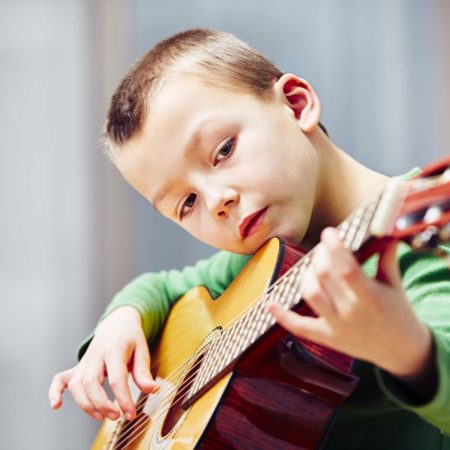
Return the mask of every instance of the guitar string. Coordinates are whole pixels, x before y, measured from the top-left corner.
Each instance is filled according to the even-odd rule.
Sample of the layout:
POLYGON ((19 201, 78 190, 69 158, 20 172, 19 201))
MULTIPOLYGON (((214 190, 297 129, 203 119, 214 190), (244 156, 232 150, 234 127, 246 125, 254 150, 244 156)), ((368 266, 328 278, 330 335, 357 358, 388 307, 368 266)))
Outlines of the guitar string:
MULTIPOLYGON (((267 290, 254 304, 250 305, 242 312, 228 325, 224 329, 230 328, 240 317, 244 316, 247 311, 252 308, 256 308, 262 304, 267 303, 267 300, 271 300, 267 294, 274 290, 278 286, 287 279, 287 277, 294 269, 298 268, 302 265, 308 265, 311 261, 314 251, 314 247, 308 254, 308 258, 304 257, 288 269, 285 274, 273 283, 267 290)), ((121 436, 120 443, 121 444, 130 438, 130 433, 137 432, 147 422, 146 417, 143 417, 135 423, 129 428, 128 432, 121 436)), ((161 409, 166 406, 164 403, 170 403, 173 393, 178 389, 176 384, 173 389, 169 389, 168 395, 162 399, 161 405, 159 405, 160 413, 153 421, 155 421, 167 412, 171 408, 165 409, 161 409)), ((195 371, 185 382, 186 384, 185 391, 191 388, 191 386, 188 382, 198 375, 195 371)), ((172 404, 172 406, 185 398, 183 396, 186 392, 179 391, 180 399, 172 404)), ((195 365, 190 368, 192 371, 201 361, 200 359, 195 365)), ((133 440, 145 431, 145 429, 132 438, 133 440)), ((140 403, 141 404, 148 399, 144 397, 140 403)), ((303 278, 303 274, 299 272, 301 276, 300 283, 303 278)), ((283 288, 290 287, 292 290, 292 286, 286 285, 283 288)), ((186 364, 182 364, 181 367, 186 366, 186 364)), ((298 289, 301 286, 297 286, 298 289)), ((294 293, 294 299, 296 296, 294 293)))
MULTIPOLYGON (((124 444, 129 445, 150 427, 154 423, 168 412, 170 408, 185 400, 186 396, 192 386, 187 382, 185 387, 183 388, 177 393, 179 397, 175 402, 172 402, 173 394, 177 392, 178 387, 177 385, 168 387, 168 395, 162 399, 161 405, 158 405, 159 414, 154 417, 150 417, 144 414, 137 422, 133 423, 131 427, 122 435, 120 436, 119 440, 116 444, 115 449, 119 450, 121 448, 118 446, 124 444), (147 419, 151 419, 149 424, 147 419)), ((195 373, 185 381, 191 381, 198 375, 195 373)), ((195 365, 187 369, 192 369, 202 361, 198 361, 195 365)))
MULTIPOLYGON (((298 268, 301 264, 306 265, 310 263, 311 258, 302 259, 288 269, 283 276, 276 280, 257 301, 250 305, 227 325, 224 330, 228 329, 250 309, 260 307, 272 299, 268 295, 276 286, 280 285, 282 281, 286 281, 288 274, 296 268, 298 268)), ((179 391, 180 399, 173 403, 171 403, 173 393, 177 390, 178 385, 170 386, 165 398, 162 398, 162 403, 157 407, 160 411, 159 415, 150 419, 154 422, 167 412, 175 404, 184 399, 183 395, 185 395, 191 386, 189 382, 198 375, 195 371, 190 377, 185 380, 185 386, 184 390, 179 391), (168 405, 170 405, 168 409, 163 409, 168 405)), ((143 417, 133 424, 135 428, 130 427, 127 435, 126 433, 121 437, 120 444, 129 439, 131 433, 140 429, 147 422, 146 417, 143 417)), ((193 366, 187 367, 185 373, 190 369, 191 370, 195 369, 202 361, 198 360, 193 366)), ((148 399, 144 397, 139 403, 139 407, 148 399)), ((212 339, 210 344, 211 346, 215 339, 220 339, 220 335, 216 338, 212 339)), ((312 255, 314 248, 307 254, 312 255)), ((292 289, 292 286, 286 285, 284 286, 292 289)), ((138 437, 141 433, 138 433, 133 439, 138 437)), ((210 348, 205 350, 204 354, 210 348)), ((298 289, 301 286, 297 286, 298 289)), ((187 364, 183 364, 184 367, 187 364)), ((146 430, 142 430, 143 433, 146 430)))
MULTIPOLYGON (((244 309, 226 325, 223 328, 221 334, 231 327, 242 317, 250 310, 257 307, 259 302, 266 296, 271 293, 273 289, 277 287, 277 283, 272 283, 266 290, 258 299, 244 309)), ((184 361, 170 374, 164 379, 168 381, 176 377, 176 373, 184 370, 185 366, 189 364, 193 359, 200 356, 196 354, 210 341, 207 341, 201 346, 197 350, 188 360, 184 361)), ((283 276, 288 275, 288 272, 295 269, 294 265, 293 267, 288 270, 283 276)), ((214 342, 215 336, 211 337, 211 343, 214 342)), ((277 281, 283 281, 281 276, 277 281)), ((167 362, 166 365, 170 363, 167 362)), ((226 309, 223 310, 226 311, 226 309)))
MULTIPOLYGON (((190 381, 194 379, 198 374, 195 370, 202 362, 201 358, 192 366, 187 367, 184 374, 189 370, 195 371, 191 376, 184 380, 185 384, 185 387, 181 389, 178 393, 181 402, 184 398, 186 393, 191 387, 190 381)), ((165 406, 170 404, 173 398, 173 393, 177 390, 178 386, 177 385, 173 386, 170 386, 167 393, 163 391, 164 395, 169 394, 165 399, 163 396, 162 403, 158 407, 162 414, 166 413, 165 406), (166 402, 163 401, 167 398, 166 402)), ((210 348, 221 337, 218 336, 211 340, 208 346, 203 349, 205 354, 210 348)), ((134 430, 130 429, 124 437, 127 438, 129 434, 134 430)), ((142 417, 140 421, 141 423, 146 421, 146 417, 142 417)), ((135 423, 134 428, 140 425, 140 423, 135 423)), ((141 403, 146 400, 145 397, 141 403)), ((152 419, 157 420, 158 417, 152 419)), ((174 405, 176 402, 171 404, 174 405)))
MULTIPOLYGON (((149 394, 144 394, 144 397, 140 403, 140 405, 137 409, 142 406, 142 412, 143 416, 136 421, 132 423, 126 432, 120 435, 119 440, 115 445, 116 450, 120 448, 119 446, 125 443, 128 445, 134 440, 146 431, 145 427, 142 431, 141 428, 145 426, 149 418, 151 422, 155 422, 161 415, 166 413, 170 408, 172 406, 178 403, 178 400, 170 405, 170 402, 172 398, 172 394, 176 392, 177 385, 170 384, 169 386, 161 388, 160 395, 164 394, 159 405, 157 405, 158 410, 169 405, 171 406, 167 409, 163 409, 162 413, 155 417, 151 417, 145 414, 144 409, 144 404, 147 400, 149 394), (136 436, 131 436, 134 432, 136 436), (130 437, 134 438, 130 441, 130 437)), ((181 374, 179 378, 174 382, 177 383, 181 379, 184 374, 181 374)), ((185 374, 189 368, 193 368, 199 363, 197 362, 194 366, 186 368, 185 374)))
MULTIPOLYGON (((189 382, 199 374, 195 370, 198 365, 203 361, 200 358, 200 354, 205 352, 209 350, 210 346, 214 344, 222 336, 217 336, 210 340, 209 345, 204 347, 203 352, 197 352, 196 357, 200 359, 193 366, 185 364, 180 366, 182 368, 186 367, 186 370, 184 370, 184 375, 188 369, 193 370, 193 374, 185 380, 186 389, 190 388, 189 382)), ((264 299, 264 303, 259 303, 260 307, 270 299, 266 292, 259 300, 264 299)), ((147 400, 146 398, 142 398, 142 400, 137 404, 140 405, 147 400)), ((224 329, 226 330, 233 325, 234 321, 233 321, 224 329)), ((255 306, 255 304, 249 305, 248 309, 255 306)), ((179 395, 183 395, 184 393, 183 391, 179 391, 179 395)), ((271 292, 275 286, 271 286, 271 292)), ((159 406, 160 410, 164 404, 159 406)), ((174 393, 169 391, 169 395, 170 394, 174 393)), ((174 379, 174 376, 169 377, 174 379)), ((257 304, 259 302, 253 302, 257 304)), ((162 400, 164 401, 164 397, 162 400)))
MULTIPOLYGON (((191 368, 191 369, 195 367, 190 365, 193 360, 198 358, 204 354, 214 342, 222 336, 218 334, 211 336, 211 338, 203 343, 188 359, 184 361, 165 378, 164 379, 165 381, 169 381, 176 378, 178 373, 185 370, 191 368)), ((253 304, 247 306, 240 314, 243 316, 252 308, 256 306, 258 302, 262 297, 258 298, 253 304)), ((230 328, 240 316, 237 316, 228 324, 221 329, 226 332, 228 328, 230 328)), ((264 295, 268 294, 272 289, 271 285, 271 289, 267 291, 264 295)), ((137 408, 140 404, 139 402, 136 405, 137 408)), ((170 365, 168 361, 165 365, 170 365)))
MULTIPOLYGON (((262 305, 263 303, 268 300, 268 294, 276 287, 286 280, 288 275, 296 268, 300 267, 303 264, 309 265, 312 259, 311 255, 313 255, 315 247, 310 251, 304 257, 294 264, 278 279, 269 287, 266 291, 254 304, 247 306, 247 308, 236 316, 233 321, 228 324, 224 329, 230 328, 233 324, 245 314, 249 309, 258 307, 263 299, 262 305)), ((177 390, 177 386, 175 385, 167 396, 163 398, 163 402, 166 401, 166 403, 170 402, 171 397, 168 396, 177 390)), ((352 227, 348 226, 348 221, 356 214, 352 214, 351 216, 338 227, 338 229, 345 224, 347 227, 346 231, 352 227)), ((155 421, 160 417, 165 414, 170 408, 170 407, 166 410, 162 410, 159 415, 155 418, 152 420, 155 421)), ((198 375, 195 371, 186 381, 189 381, 198 375)), ((142 424, 146 421, 145 417, 143 417, 140 424, 136 423, 132 425, 138 425, 139 429, 142 424)), ((130 431, 128 434, 132 432, 137 431, 136 427, 130 427, 130 431)), ((190 367, 192 371, 201 361, 200 359, 195 365, 190 367)), ((141 400, 140 405, 147 400, 148 395, 141 400)), ((125 434, 124 437, 121 437, 122 442, 126 439, 130 437, 125 434)), ((185 398, 183 397, 170 405, 172 406, 180 401, 185 398)), ((137 438, 143 432, 140 432, 133 437, 133 440, 137 438)), ((188 382, 185 391, 192 386, 188 382)), ((303 279, 303 275, 304 274, 300 273, 301 277, 299 281, 301 282, 303 279)), ((187 366, 187 363, 185 363, 180 365, 180 367, 187 366)), ((175 378, 171 374, 168 378, 175 378)), ((344 232, 344 236, 340 238, 343 240, 343 237, 345 237, 346 232, 344 232)), ((181 390, 179 395, 183 395, 186 393, 181 394, 181 390)), ((162 403, 158 408, 161 408, 162 403)), ((294 299, 296 296, 294 293, 294 299)), ((214 340, 210 341, 214 343, 214 340)), ((366 212, 368 208, 364 212, 366 212)))

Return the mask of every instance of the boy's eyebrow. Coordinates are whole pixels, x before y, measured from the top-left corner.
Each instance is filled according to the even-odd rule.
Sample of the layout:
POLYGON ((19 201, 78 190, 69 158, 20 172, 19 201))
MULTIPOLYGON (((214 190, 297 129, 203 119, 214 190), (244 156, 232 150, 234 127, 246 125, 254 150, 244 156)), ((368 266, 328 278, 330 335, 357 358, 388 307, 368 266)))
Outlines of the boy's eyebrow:
MULTIPOLYGON (((219 122, 219 118, 216 114, 212 116, 207 116, 198 121, 196 125, 194 126, 194 130, 188 139, 187 143, 181 156, 191 153, 193 149, 197 148, 202 135, 206 126, 210 126, 212 123, 219 122)), ((154 200, 152 204, 154 208, 158 213, 162 214, 158 207, 158 203, 166 196, 167 192, 171 190, 176 183, 172 181, 166 184, 156 195, 154 200)))

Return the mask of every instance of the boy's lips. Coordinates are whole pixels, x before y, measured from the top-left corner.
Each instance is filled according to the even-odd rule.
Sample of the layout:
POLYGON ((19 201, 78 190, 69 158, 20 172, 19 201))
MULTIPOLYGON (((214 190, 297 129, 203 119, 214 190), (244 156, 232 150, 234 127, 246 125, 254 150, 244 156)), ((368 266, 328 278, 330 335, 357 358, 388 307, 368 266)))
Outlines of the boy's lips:
POLYGON ((266 207, 244 218, 244 219, 239 226, 240 235, 243 240, 257 230, 258 226, 260 223, 263 216, 268 208, 268 205, 266 207))

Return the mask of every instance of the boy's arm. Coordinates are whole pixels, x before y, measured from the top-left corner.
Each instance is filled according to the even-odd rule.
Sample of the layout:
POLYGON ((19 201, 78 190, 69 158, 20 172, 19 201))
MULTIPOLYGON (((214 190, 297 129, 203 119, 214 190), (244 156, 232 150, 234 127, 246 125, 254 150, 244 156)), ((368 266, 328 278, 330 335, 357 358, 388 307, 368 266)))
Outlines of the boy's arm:
MULTIPOLYGON (((171 306, 182 296, 193 287, 201 285, 207 287, 211 295, 215 298, 220 295, 237 275, 251 257, 247 255, 241 255, 220 251, 208 259, 202 260, 193 266, 188 266, 181 270, 162 271, 157 273, 147 273, 138 277, 123 288, 113 299, 101 317, 99 323, 113 311, 122 306, 132 306, 139 312, 142 318, 142 325, 145 335, 150 343, 154 343, 161 331, 171 306)), ((78 351, 78 359, 82 358, 96 332, 92 332, 80 345, 78 351)))
MULTIPOLYGON (((375 368, 375 373, 381 388, 387 397, 404 408, 413 412, 450 435, 450 271, 444 262, 430 255, 419 255, 403 248, 399 261, 402 273, 404 287, 413 309, 421 321, 428 326, 432 334, 434 349, 433 355, 434 371, 428 370, 427 374, 430 378, 437 374, 437 386, 432 391, 432 396, 424 402, 419 401, 405 386, 394 377, 379 368, 375 368)), ((433 383, 433 379, 424 379, 423 383, 433 383)))

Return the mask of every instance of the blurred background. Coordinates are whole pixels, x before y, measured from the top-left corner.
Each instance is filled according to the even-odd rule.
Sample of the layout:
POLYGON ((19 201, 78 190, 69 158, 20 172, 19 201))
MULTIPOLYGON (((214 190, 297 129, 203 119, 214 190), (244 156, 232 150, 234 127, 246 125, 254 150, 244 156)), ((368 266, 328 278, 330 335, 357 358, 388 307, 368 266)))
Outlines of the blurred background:
POLYGON ((48 407, 47 391, 53 374, 74 365, 77 345, 90 332, 112 295, 127 282, 142 272, 183 266, 211 254, 214 250, 198 243, 155 214, 149 205, 128 186, 96 146, 110 96, 130 64, 159 40, 184 29, 200 26, 234 32, 273 60, 282 70, 296 73, 310 81, 322 100, 323 121, 335 143, 366 165, 392 176, 450 154, 450 3, 446 0, 322 0, 318 3, 305 0, 183 0, 0 0, 0 294, 1 308, 0 347, 0 449, 49 449, 75 450, 88 449, 99 424, 87 417, 67 394, 62 409, 56 413, 48 407))

